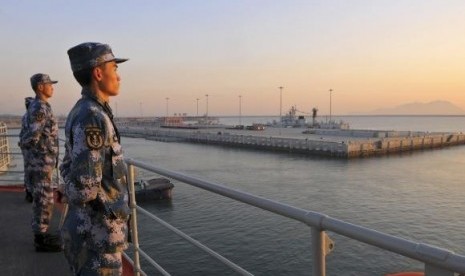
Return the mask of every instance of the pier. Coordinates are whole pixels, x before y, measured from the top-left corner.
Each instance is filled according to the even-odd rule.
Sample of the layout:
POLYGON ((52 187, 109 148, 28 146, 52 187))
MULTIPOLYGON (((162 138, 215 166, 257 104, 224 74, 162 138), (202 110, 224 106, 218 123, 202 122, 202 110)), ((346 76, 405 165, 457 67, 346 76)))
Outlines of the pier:
POLYGON ((223 127, 219 128, 195 129, 167 129, 151 127, 138 127, 124 126, 119 129, 122 135, 130 137, 144 138, 150 140, 168 142, 172 141, 222 145, 227 146, 249 148, 260 150, 282 151, 300 153, 311 155, 341 158, 352 158, 376 156, 396 153, 447 147, 465 144, 465 133, 438 133, 387 130, 317 129, 291 128, 268 128, 262 131, 228 129, 223 127))

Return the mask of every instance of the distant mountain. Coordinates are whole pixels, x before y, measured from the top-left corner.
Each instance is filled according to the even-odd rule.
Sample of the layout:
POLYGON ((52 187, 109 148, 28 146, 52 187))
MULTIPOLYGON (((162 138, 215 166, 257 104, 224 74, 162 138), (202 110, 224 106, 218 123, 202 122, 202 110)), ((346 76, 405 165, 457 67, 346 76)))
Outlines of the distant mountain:
POLYGON ((465 115, 465 110, 447 101, 433 101, 428 103, 418 103, 420 102, 409 103, 390 108, 377 109, 367 113, 367 114, 372 115, 465 115))

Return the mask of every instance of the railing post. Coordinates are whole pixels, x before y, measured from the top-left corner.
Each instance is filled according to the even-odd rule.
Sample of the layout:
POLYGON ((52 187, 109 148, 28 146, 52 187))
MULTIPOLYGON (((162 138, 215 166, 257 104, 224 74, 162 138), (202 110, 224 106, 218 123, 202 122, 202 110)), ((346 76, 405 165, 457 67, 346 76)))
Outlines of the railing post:
POLYGON ((311 230, 312 248, 313 262, 312 275, 317 276, 324 276, 326 275, 325 252, 324 245, 325 247, 324 236, 324 231, 320 231, 322 230, 315 228, 317 227, 312 227, 311 230))
POLYGON ((141 271, 139 255, 139 249, 137 220, 136 201, 135 197, 134 178, 134 165, 130 164, 128 166, 128 178, 130 193, 130 198, 131 220, 131 235, 132 241, 134 248, 134 275, 139 276, 141 271))

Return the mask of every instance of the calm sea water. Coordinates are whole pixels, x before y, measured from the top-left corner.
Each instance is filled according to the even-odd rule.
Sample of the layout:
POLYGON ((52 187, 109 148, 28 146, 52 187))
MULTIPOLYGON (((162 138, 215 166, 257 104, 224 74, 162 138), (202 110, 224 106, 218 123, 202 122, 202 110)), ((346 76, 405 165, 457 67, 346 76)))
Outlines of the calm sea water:
MULTIPOLYGON (((465 146, 372 158, 348 160, 342 160, 205 145, 181 143, 165 143, 125 137, 123 143, 126 157, 132 157, 165 168, 186 173, 240 190, 302 208, 327 214, 332 217, 418 242, 422 242, 449 249, 465 256, 465 221, 462 216, 465 211, 465 146)), ((310 228, 301 223, 192 187, 174 180, 174 198, 171 202, 143 203, 142 206, 256 275, 311 275, 310 228)), ((172 275, 237 275, 227 267, 190 245, 159 225, 139 214, 141 247, 172 275)), ((387 273, 410 270, 422 270, 423 265, 415 261, 365 245, 330 232, 330 236, 336 243, 335 249, 327 258, 327 275, 383 275, 387 273)), ((343 117, 354 128, 435 131, 465 131, 465 117, 343 117)), ((272 121, 270 117, 242 117, 242 124, 272 121)), ((237 118, 222 118, 221 122, 237 124, 237 118)), ((140 170, 139 177, 149 178, 155 175, 140 170)), ((150 275, 157 275, 154 271, 147 269, 150 275)))
MULTIPOLYGON (((412 240, 450 249, 461 254, 465 254, 465 242, 463 214, 465 210, 465 146, 376 158, 349 160, 328 159, 214 146, 179 143, 166 143, 126 138, 124 144, 127 155, 173 170, 179 171, 223 184, 227 186, 298 207, 324 213, 332 217, 412 240)), ((311 275, 310 229, 302 224, 189 186, 175 181, 174 198, 170 204, 144 204, 146 208, 256 275, 311 275)), ((171 234, 161 226, 143 219, 142 248, 150 252, 172 275, 236 275, 225 266, 171 234)), ((422 269, 422 264, 348 239, 333 233, 328 233, 336 243, 335 251, 327 257, 327 275, 383 275, 390 272, 422 269)), ((346 117, 341 119, 349 122, 352 128, 436 131, 465 131, 465 117, 346 117)), ((264 117, 243 117, 241 123, 266 122, 274 119, 264 117)), ((236 124, 237 118, 222 118, 222 122, 236 124)), ((151 177, 148 173, 140 172, 140 177, 151 177)))

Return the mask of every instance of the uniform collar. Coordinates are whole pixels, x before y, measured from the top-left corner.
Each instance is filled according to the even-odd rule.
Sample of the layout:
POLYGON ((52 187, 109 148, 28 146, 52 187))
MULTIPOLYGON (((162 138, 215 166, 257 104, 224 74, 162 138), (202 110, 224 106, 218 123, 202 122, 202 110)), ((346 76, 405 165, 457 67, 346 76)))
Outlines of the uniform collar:
POLYGON ((43 100, 38 96, 36 94, 35 99, 35 100, 45 104, 45 105, 50 106, 50 105, 47 101, 43 100))
POLYGON ((91 99, 98 103, 101 106, 111 119, 113 119, 112 109, 111 108, 108 102, 104 101, 96 96, 89 88, 85 87, 84 86, 81 93, 83 97, 86 97, 91 99))

